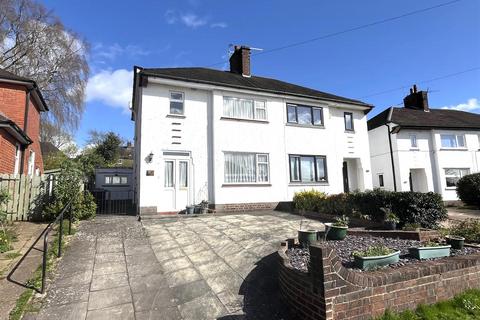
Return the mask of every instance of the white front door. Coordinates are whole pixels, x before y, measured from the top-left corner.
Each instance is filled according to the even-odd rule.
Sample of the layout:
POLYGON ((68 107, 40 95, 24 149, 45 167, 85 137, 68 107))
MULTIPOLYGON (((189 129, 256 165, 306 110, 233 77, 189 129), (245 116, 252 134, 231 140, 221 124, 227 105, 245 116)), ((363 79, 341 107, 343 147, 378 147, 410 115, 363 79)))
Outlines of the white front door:
POLYGON ((166 204, 165 202, 165 207, 172 211, 180 211, 185 209, 187 205, 191 204, 190 201, 190 167, 190 163, 188 159, 175 159, 165 159, 164 164, 164 189, 166 204))

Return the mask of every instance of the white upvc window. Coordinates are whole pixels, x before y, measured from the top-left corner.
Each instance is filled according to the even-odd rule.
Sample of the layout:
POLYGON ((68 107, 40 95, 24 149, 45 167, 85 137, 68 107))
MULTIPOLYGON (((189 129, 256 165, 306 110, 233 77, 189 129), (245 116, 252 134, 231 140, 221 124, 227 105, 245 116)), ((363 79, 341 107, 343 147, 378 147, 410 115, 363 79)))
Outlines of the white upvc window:
POLYGON ((224 117, 240 119, 255 120, 267 120, 267 115, 266 102, 259 100, 247 99, 225 96, 223 99, 223 115, 224 117))
POLYGON ((14 172, 15 175, 19 173, 20 166, 20 162, 21 148, 19 144, 16 144, 15 149, 16 147, 15 155, 14 172))
POLYGON ((175 115, 183 115, 184 113, 184 93, 182 92, 171 91, 170 94, 170 114, 175 115))
POLYGON ((244 184, 258 183, 260 184, 269 182, 269 155, 264 153, 255 153, 233 152, 225 152, 224 155, 225 159, 224 170, 224 182, 227 184, 239 184, 246 183, 244 184))
POLYGON ((445 172, 446 186, 448 188, 455 188, 457 183, 459 179, 466 175, 470 174, 470 169, 466 168, 444 168, 445 172))
POLYGON ((465 136, 462 134, 441 134, 441 144, 442 148, 453 148, 451 149, 460 148, 466 148, 465 140, 465 136))
POLYGON ((305 183, 326 182, 328 181, 327 168, 326 156, 314 155, 289 155, 290 169, 290 181, 293 182, 305 183))
POLYGON ((414 149, 417 149, 418 148, 417 137, 415 134, 411 134, 413 135, 410 135, 410 147, 414 149))
POLYGON ((33 175, 34 171, 35 163, 35 152, 31 151, 30 151, 29 155, 28 164, 28 169, 27 171, 28 175, 33 175))

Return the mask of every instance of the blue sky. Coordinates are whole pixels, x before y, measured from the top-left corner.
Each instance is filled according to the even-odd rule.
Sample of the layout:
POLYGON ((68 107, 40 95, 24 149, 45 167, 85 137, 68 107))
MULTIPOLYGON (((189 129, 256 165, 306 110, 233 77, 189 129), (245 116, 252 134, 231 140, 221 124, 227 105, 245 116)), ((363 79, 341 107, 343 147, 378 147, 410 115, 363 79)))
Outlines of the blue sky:
MULTIPOLYGON (((215 68, 222 68, 230 44, 244 44, 266 50, 331 33, 446 2, 448 0, 406 0, 388 1, 376 0, 354 1, 264 1, 244 0, 240 2, 207 0, 165 1, 146 0, 142 1, 85 0, 65 1, 45 0, 45 5, 61 18, 65 25, 85 38, 91 45, 90 61, 91 73, 87 93, 86 111, 75 138, 79 146, 83 144, 89 130, 115 131, 128 140, 133 138, 133 123, 128 112, 128 102, 131 96, 131 72, 133 65, 148 67, 172 67, 205 66, 220 62, 215 68)), ((376 106, 369 116, 373 116, 387 107, 401 103, 409 88, 373 95, 377 93, 417 83, 421 89, 430 90, 429 99, 431 107, 453 107, 480 113, 480 70, 426 83, 420 82, 480 66, 480 0, 464 0, 441 8, 383 24, 295 47, 252 57, 252 74, 275 78, 351 98, 358 98, 376 106)))

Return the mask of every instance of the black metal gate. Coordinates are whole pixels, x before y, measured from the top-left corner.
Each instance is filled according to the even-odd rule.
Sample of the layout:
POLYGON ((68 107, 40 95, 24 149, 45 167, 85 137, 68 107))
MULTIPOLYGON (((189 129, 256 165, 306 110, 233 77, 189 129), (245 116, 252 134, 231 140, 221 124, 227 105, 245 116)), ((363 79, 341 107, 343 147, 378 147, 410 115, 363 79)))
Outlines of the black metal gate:
POLYGON ((94 190, 90 191, 94 197, 97 205, 97 214, 116 214, 135 215, 134 194, 133 190, 123 191, 109 191, 101 189, 99 190, 94 190))

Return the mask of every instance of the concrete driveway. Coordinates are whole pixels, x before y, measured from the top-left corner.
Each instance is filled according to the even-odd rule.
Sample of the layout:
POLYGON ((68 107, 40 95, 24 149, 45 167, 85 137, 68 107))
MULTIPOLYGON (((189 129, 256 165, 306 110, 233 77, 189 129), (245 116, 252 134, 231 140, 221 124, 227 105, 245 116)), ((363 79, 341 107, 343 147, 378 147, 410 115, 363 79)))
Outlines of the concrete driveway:
MULTIPOLYGON (((259 212, 231 215, 199 216, 190 218, 152 219, 142 221, 143 227, 131 217, 99 217, 94 221, 84 223, 73 240, 58 268, 58 275, 51 285, 43 308, 35 318, 42 319, 60 318, 65 319, 230 319, 291 319, 280 298, 276 276, 275 252, 281 240, 295 236, 299 225, 300 217, 283 212, 259 212)), ((322 229, 323 225, 318 222, 307 220, 312 228, 322 229)))

